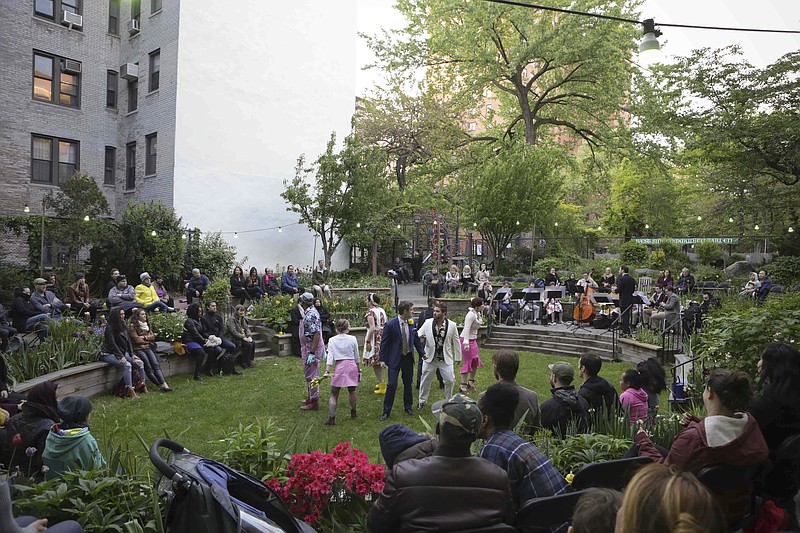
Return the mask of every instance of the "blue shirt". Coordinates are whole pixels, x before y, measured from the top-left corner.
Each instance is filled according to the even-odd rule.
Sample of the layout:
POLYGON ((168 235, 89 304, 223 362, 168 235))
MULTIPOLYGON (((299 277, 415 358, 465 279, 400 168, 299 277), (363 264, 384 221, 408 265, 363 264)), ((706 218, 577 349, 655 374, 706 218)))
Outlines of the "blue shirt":
POLYGON ((479 452, 478 456, 490 461, 507 471, 515 503, 518 509, 527 501, 536 498, 547 497, 572 492, 571 487, 546 456, 532 443, 507 428, 496 432, 489 438, 479 452))

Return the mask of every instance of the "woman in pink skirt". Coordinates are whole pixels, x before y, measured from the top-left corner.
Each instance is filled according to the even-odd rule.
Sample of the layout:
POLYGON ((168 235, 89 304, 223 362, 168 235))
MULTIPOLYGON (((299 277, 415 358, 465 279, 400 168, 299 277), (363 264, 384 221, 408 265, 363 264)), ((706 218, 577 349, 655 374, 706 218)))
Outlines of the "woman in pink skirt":
POLYGON ((476 372, 479 367, 484 366, 479 356, 477 339, 479 328, 482 324, 483 318, 484 300, 478 296, 470 300, 471 306, 465 318, 465 322, 461 337, 462 349, 463 365, 460 371, 461 377, 460 392, 465 394, 470 390, 476 390, 475 383, 476 372))
POLYGON ((361 378, 361 368, 359 364, 359 350, 356 338, 349 334, 350 324, 346 319, 339 319, 336 323, 337 334, 329 340, 326 371, 323 377, 330 377, 331 368, 335 367, 333 376, 331 380, 331 393, 329 403, 329 418, 325 425, 331 426, 335 425, 335 420, 339 391, 343 387, 347 387, 349 394, 350 411, 352 420, 357 418, 356 403, 357 403, 356 388, 361 378))

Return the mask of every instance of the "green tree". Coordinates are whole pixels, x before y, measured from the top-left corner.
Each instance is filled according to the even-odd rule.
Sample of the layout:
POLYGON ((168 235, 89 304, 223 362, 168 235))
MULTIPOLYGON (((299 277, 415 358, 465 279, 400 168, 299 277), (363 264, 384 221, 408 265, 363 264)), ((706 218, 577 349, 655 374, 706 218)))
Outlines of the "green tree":
POLYGON ((554 170, 556 158, 546 150, 519 143, 509 150, 503 150, 496 154, 492 153, 480 164, 469 172, 458 186, 462 188, 466 222, 474 222, 480 232, 487 241, 495 258, 499 258, 514 236, 533 228, 535 219, 544 220, 557 204, 560 186, 554 170))
POLYGON ((110 215, 108 202, 92 177, 86 174, 77 172, 60 185, 58 192, 48 194, 45 198, 45 205, 53 210, 60 223, 48 225, 47 235, 50 240, 65 247, 67 260, 66 269, 67 279, 75 271, 77 258, 80 251, 98 238, 99 234, 107 228, 109 221, 97 219, 110 215))
MULTIPOLYGON (((521 134, 527 144, 536 144, 544 137, 566 132, 593 145, 598 144, 606 124, 612 124, 626 101, 632 67, 630 61, 639 29, 631 24, 486 2, 466 0, 398 0, 397 9, 408 19, 407 27, 393 34, 366 37, 381 67, 398 76, 414 76, 419 68, 427 69, 427 84, 432 93, 446 95, 454 102, 470 103, 458 111, 477 106, 487 88, 500 95, 502 106, 499 114, 490 111, 484 122, 500 121, 507 137, 521 134)), ((579 3, 553 0, 550 5, 631 18, 634 2, 627 0, 583 0, 579 3)))
MULTIPOLYGON (((184 276, 188 277, 194 268, 198 268, 212 280, 223 279, 227 281, 236 261, 236 247, 224 240, 219 232, 203 234, 196 228, 190 232, 186 244, 183 266, 184 276)), ((246 256, 240 264, 246 263, 246 256)))
POLYGON ((319 235, 326 265, 330 265, 331 258, 343 239, 358 230, 358 225, 369 218, 370 212, 375 210, 392 195, 387 190, 384 174, 386 166, 386 157, 378 148, 364 146, 354 134, 345 138, 344 145, 340 151, 335 151, 337 138, 333 133, 325 150, 312 165, 308 166, 303 155, 298 158, 294 179, 284 181, 285 190, 280 195, 288 204, 287 210, 300 214, 300 222, 305 224, 319 235))

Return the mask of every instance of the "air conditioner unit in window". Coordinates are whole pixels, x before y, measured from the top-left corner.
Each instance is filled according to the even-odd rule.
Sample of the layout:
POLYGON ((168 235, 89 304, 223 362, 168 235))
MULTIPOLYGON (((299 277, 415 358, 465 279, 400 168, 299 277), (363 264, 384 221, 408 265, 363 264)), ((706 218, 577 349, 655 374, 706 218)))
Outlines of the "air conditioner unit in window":
POLYGON ((127 80, 134 80, 138 79, 138 65, 134 63, 124 63, 120 68, 120 77, 127 80))
POLYGON ((66 10, 62 10, 62 24, 68 24, 70 27, 74 26, 78 27, 82 27, 82 15, 78 14, 66 10))
POLYGON ((140 29, 140 24, 139 20, 135 19, 131 19, 128 24, 128 31, 131 36, 139 33, 140 29))
POLYGON ((81 63, 78 61, 66 59, 62 61, 62 71, 70 73, 79 74, 81 73, 81 63))

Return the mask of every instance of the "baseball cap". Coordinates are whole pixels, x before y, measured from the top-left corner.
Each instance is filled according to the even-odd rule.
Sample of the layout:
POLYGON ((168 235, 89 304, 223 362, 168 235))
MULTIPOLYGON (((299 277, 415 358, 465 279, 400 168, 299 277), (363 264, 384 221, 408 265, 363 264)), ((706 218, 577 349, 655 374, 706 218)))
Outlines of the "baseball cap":
POLYGON ((565 362, 557 362, 552 364, 548 365, 548 367, 551 371, 559 380, 564 382, 569 383, 574 380, 574 369, 569 363, 565 362))
POLYGON ((85 274, 82 272, 76 272, 74 275, 76 281, 80 279, 85 278, 85 274))
POLYGON ((483 416, 475 401, 464 395, 460 394, 456 394, 450 400, 440 400, 432 405, 432 412, 437 418, 441 426, 449 425, 454 430, 459 430, 466 436, 468 435, 477 438, 481 424, 483 416))
POLYGON ((40 278, 37 278, 33 281, 34 285, 46 285, 47 283, 47 282, 44 278, 38 277, 40 278))
POLYGON ((309 303, 309 304, 314 302, 314 295, 308 292, 304 292, 300 297, 301 301, 305 303, 309 303))

